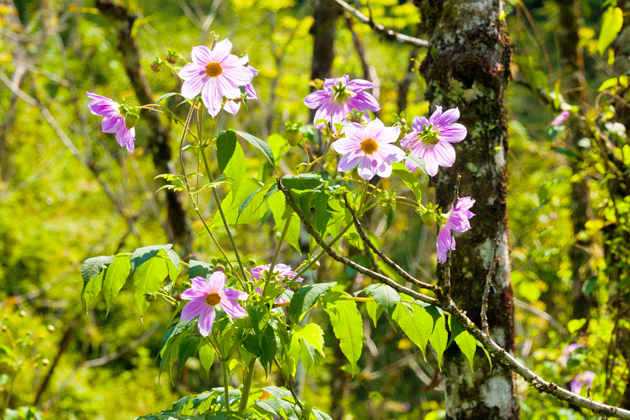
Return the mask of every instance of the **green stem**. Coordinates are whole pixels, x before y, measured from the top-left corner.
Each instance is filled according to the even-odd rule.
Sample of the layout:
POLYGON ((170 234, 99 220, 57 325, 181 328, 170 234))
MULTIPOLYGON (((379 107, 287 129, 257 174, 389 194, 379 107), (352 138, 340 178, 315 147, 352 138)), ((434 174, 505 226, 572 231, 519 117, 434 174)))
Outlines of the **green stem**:
POLYGON ((266 289, 272 277, 277 260, 289 228, 289 227, 293 213, 286 219, 285 225, 273 256, 269 271, 267 276, 263 290, 263 296, 265 295, 266 289))
MULTIPOLYGON (((213 190, 213 196, 218 207, 219 212, 231 243, 241 271, 243 277, 243 281, 247 279, 246 272, 236 245, 235 241, 228 223, 224 214, 218 194, 215 187, 213 190)), ((202 157, 210 182, 214 182, 207 160, 204 148, 202 146, 201 153, 202 157)), ((244 285, 241 280, 241 284, 245 291, 244 285)), ((236 273, 239 278, 238 273, 234 272, 236 273)))
POLYGON ((195 210, 198 216, 202 222, 205 228, 209 234, 211 238, 223 256, 227 261, 231 268, 236 274, 237 272, 236 268, 232 265, 232 264, 227 255, 205 221, 205 220, 199 211, 200 210, 196 207, 195 206, 195 210))
POLYGON ((224 360, 226 361, 222 361, 223 374, 225 393, 225 397, 226 411, 230 411, 229 389, 229 373, 228 360, 224 360))
POLYGON ((255 364, 256 358, 253 358, 248 367, 247 374, 245 375, 239 408, 240 413, 247 408, 249 395, 254 374, 255 370, 255 364))

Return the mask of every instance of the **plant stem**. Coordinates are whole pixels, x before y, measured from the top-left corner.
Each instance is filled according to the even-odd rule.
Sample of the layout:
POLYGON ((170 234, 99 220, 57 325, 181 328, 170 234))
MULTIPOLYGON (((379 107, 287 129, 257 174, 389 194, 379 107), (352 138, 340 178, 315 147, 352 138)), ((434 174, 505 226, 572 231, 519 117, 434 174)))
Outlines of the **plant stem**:
POLYGON ((285 225, 273 256, 269 271, 267 276, 263 290, 263 297, 265 294, 266 289, 272 277, 277 260, 289 228, 289 227, 293 213, 286 219, 285 225))
MULTIPOLYGON (((239 253, 234 239, 222 208, 221 203, 215 188, 213 188, 213 196, 216 202, 221 217, 227 232, 240 268, 243 276, 243 280, 247 280, 247 276, 239 253)), ((202 157, 210 182, 214 182, 206 157, 204 148, 202 146, 201 151, 202 157)), ((241 284, 244 288, 244 285, 241 281, 241 284)), ((238 278, 240 276, 236 273, 238 278)))
POLYGON ((247 407, 249 395, 254 374, 255 370, 255 364, 256 358, 253 358, 248 367, 247 374, 245 375, 239 408, 239 411, 244 411, 247 407))
POLYGON ((229 390, 229 373, 228 360, 224 360, 226 361, 222 361, 223 374, 225 393, 225 398, 226 410, 230 412, 229 390))

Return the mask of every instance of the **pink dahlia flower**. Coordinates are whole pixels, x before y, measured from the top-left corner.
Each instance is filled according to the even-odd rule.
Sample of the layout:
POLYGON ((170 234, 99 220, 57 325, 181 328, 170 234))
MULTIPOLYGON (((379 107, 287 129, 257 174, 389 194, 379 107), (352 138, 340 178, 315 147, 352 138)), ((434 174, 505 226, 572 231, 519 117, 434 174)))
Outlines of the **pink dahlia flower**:
POLYGON ((127 129, 125 122, 125 116, 121 114, 121 105, 109 98, 92 93, 86 92, 87 96, 91 99, 89 106, 90 112, 95 115, 104 117, 102 121, 102 131, 106 133, 116 133, 116 139, 121 147, 126 147, 128 151, 133 152, 135 145, 135 128, 127 129))
POLYGON ((557 115, 551 123, 552 126, 556 126, 563 125, 565 120, 566 120, 570 117, 570 113, 567 111, 563 111, 558 115, 557 115))
MULTIPOLYGON (((291 266, 284 264, 276 264, 274 268, 274 273, 277 273, 277 279, 280 280, 287 278, 296 282, 300 283, 304 280, 302 277, 296 278, 295 277, 297 273, 292 270, 291 266)), ((256 267, 251 270, 252 275, 255 280, 265 279, 268 272, 269 272, 271 265, 267 264, 268 265, 261 265, 256 267)), ((283 298, 277 298, 274 303, 284 303, 288 301, 283 298)), ((262 290, 259 288, 257 288, 257 292, 262 296, 262 290)))
POLYGON ((590 371, 586 371, 577 375, 570 384, 571 392, 579 395, 583 386, 586 385, 588 389, 591 389, 592 384, 593 380, 596 375, 595 372, 590 371))
POLYGON ((351 171, 358 165, 359 176, 364 179, 369 180, 376 175, 386 178, 392 174, 392 163, 402 161, 405 157, 405 153, 399 148, 393 144, 400 136, 400 127, 386 127, 379 119, 375 119, 366 126, 356 123, 350 123, 344 127, 343 132, 346 137, 332 143, 332 148, 338 153, 342 154, 339 164, 338 171, 345 172, 351 171))
POLYGON ((199 316, 198 326, 200 334, 205 337, 209 335, 212 331, 212 327, 215 319, 215 310, 218 305, 232 318, 242 318, 247 316, 246 311, 235 301, 240 300, 245 300, 249 297, 246 293, 225 287, 226 276, 223 272, 217 271, 212 274, 209 281, 202 277, 196 277, 191 279, 192 287, 181 294, 182 299, 190 301, 185 306, 182 312, 181 321, 187 322, 199 316))
POLYGON ((458 200, 454 207, 445 215, 446 221, 440 229, 437 239, 437 248, 438 262, 443 263, 447 261, 447 254, 449 250, 455 250, 456 244, 451 231, 464 232, 471 229, 469 219, 476 215, 468 210, 474 205, 475 200, 470 197, 463 197, 458 200))
MULTIPOLYGON (((325 79, 323 89, 314 92, 308 95, 303 101, 309 109, 318 109, 314 118, 314 123, 322 119, 328 120, 334 130, 334 124, 344 122, 347 118, 348 113, 354 109, 358 112, 365 111, 377 111, 381 109, 374 96, 364 91, 373 88, 373 84, 367 80, 357 79, 350 81, 348 75, 339 78, 325 79)), ((369 122, 369 116, 366 112, 365 120, 369 122)))
POLYGON ((212 117, 216 117, 220 111, 224 96, 228 99, 237 99, 241 98, 240 86, 245 86, 252 82, 254 74, 247 66, 249 57, 245 56, 240 58, 235 55, 231 54, 232 46, 230 40, 226 39, 217 43, 213 50, 205 46, 192 47, 192 61, 180 70, 179 75, 184 81, 181 92, 184 97, 189 98, 195 97, 201 92, 202 100, 212 117))
MULTIPOLYGON (((227 101, 223 109, 234 116, 240 109, 241 105, 241 101, 235 101, 231 100, 227 101)), ((255 89, 252 83, 250 83, 242 87, 244 88, 247 99, 258 99, 255 89)), ((246 66, 252 73, 254 78, 258 75, 259 71, 251 66, 246 66)))
MULTIPOLYGON (((451 144, 464 140, 467 134, 466 126, 454 122, 459 119, 460 115, 458 108, 449 109, 442 114, 442 106, 437 106, 435 111, 428 120, 424 117, 415 117, 412 126, 412 131, 400 141, 405 150, 411 150, 410 154, 423 159, 426 163, 426 169, 429 176, 436 176, 439 166, 450 167, 454 164, 456 157, 455 149, 451 144)), ((413 163, 407 160, 406 165, 411 172, 419 168, 413 163)))

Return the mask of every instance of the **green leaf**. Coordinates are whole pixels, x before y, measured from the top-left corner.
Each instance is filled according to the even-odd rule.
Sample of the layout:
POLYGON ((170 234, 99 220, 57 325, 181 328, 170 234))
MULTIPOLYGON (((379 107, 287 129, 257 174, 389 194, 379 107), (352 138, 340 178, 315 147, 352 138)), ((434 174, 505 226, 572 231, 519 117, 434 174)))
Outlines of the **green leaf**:
POLYGON ((374 301, 369 301, 366 305, 367 312, 369 316, 372 320, 374 324, 375 328, 377 326, 377 322, 380 317, 381 316, 383 311, 381 307, 374 301))
POLYGON ((275 162, 272 150, 267 143, 260 139, 247 133, 239 131, 235 132, 253 146, 257 148, 262 151, 265 156, 269 161, 275 169, 275 162))
POLYGON ((316 304, 317 300, 327 293, 327 292, 338 283, 335 282, 328 283, 324 283, 308 285, 301 288, 294 295, 289 305, 289 309, 288 310, 290 318, 297 323, 302 315, 307 312, 316 304))
POLYGON ((179 93, 174 92, 170 92, 163 95, 158 99, 156 103, 160 103, 163 100, 179 94, 179 93))
POLYGON ((441 371, 441 362, 443 354, 447 346, 448 338, 448 333, 446 327, 446 315, 444 315, 436 321, 435 326, 433 332, 429 338, 430 342, 437 354, 438 358, 438 365, 441 371))
POLYGON ((131 258, 131 271, 134 272, 145 262, 151 259, 157 255, 163 249, 165 254, 167 249, 172 249, 171 243, 166 245, 155 245, 138 248, 132 253, 131 258))
POLYGON ((373 297, 377 304, 391 317, 393 313, 396 308, 396 303, 400 302, 401 298, 398 292, 390 286, 382 284, 375 284, 368 286, 365 290, 366 293, 373 297))
POLYGON ((188 359, 196 354, 197 348, 200 342, 201 336, 197 335, 191 335, 184 338, 181 342, 179 348, 179 359, 180 369, 183 369, 184 365, 188 359))
POLYGON ((281 180, 284 187, 290 190, 311 190, 321 185, 324 182, 319 174, 307 173, 296 175, 287 175, 283 176, 281 180))
POLYGON ((248 315, 250 319, 252 327, 256 335, 261 339, 260 332, 268 325, 270 318, 270 314, 267 306, 263 305, 258 305, 254 306, 250 306, 247 310, 248 315))
POLYGON ((214 267, 207 263, 201 261, 193 260, 189 260, 189 277, 192 278, 197 277, 201 277, 205 278, 213 273, 214 267))
POLYGON ((568 331, 572 334, 576 332, 582 328, 585 324, 586 323, 586 319, 581 318, 583 319, 574 319, 569 321, 567 325, 568 331))
POLYGON ((309 323, 302 327, 297 324, 293 333, 294 337, 298 339, 302 339, 312 346, 321 353, 324 354, 324 333, 322 329, 319 325, 313 323, 309 323))
POLYGON ((392 163, 393 171, 403 182, 412 191, 416 198, 418 203, 420 203, 422 198, 422 194, 419 183, 417 179, 408 169, 403 163, 399 162, 392 163))
POLYGON ((602 19, 602 24, 598 41, 597 48, 600 55, 603 55, 607 48, 615 39, 622 28, 623 24, 623 11, 618 7, 609 7, 604 13, 602 19))
POLYGON ((91 305, 101 291, 103 279, 108 266, 113 262, 115 256, 100 256, 87 259, 82 266, 81 270, 81 274, 84 281, 84 285, 82 293, 82 298, 85 311, 91 305))
POLYGON ((473 361, 477 345, 477 341, 471 334, 466 331, 462 331, 454 340, 464 355, 466 356, 470 363, 471 371, 473 371, 473 361))
POLYGON ((557 147, 552 147, 552 151, 553 150, 558 153, 562 154, 566 156, 575 159, 579 159, 578 155, 570 149, 569 148, 557 147))
POLYGON ((206 372, 208 380, 209 378, 209 372, 212 366, 214 361, 215 355, 214 351, 210 344, 208 339, 204 337, 199 343, 198 349, 200 362, 203 368, 206 372))
POLYGON ((235 152, 236 148, 237 140, 236 133, 232 130, 228 130, 222 132, 218 134, 216 145, 217 145, 216 156, 217 154, 217 161, 219 169, 219 173, 223 173, 228 164, 235 152))
POLYGON ((417 305, 411 305, 412 311, 405 305, 398 303, 393 314, 393 319, 395 320, 411 341, 421 349, 423 356, 426 361, 426 347, 434 328, 434 321, 432 317, 424 308, 417 305))
POLYGON ((414 164, 426 174, 426 165, 425 161, 421 158, 411 155, 407 155, 405 159, 405 160, 410 162, 414 164))
MULTIPOLYGON (((222 207, 228 224, 245 224, 254 222, 259 220, 266 212, 267 204, 262 204, 263 199, 263 195, 256 195, 244 211, 239 215, 239 208, 241 203, 250 195, 261 187, 260 182, 252 177, 243 182, 239 189, 235 199, 232 199, 232 192, 229 193, 222 202, 222 207)), ((223 226, 223 220, 217 210, 210 226, 211 227, 223 226)))
POLYGON ((102 289, 108 313, 111 305, 114 300, 125 283, 131 270, 130 255, 121 253, 116 255, 107 270, 103 283, 102 289))
POLYGON ((583 292, 585 296, 589 296, 597 285, 597 276, 591 276, 584 282, 583 287, 583 292))
POLYGON ((225 173, 227 178, 231 184, 231 191, 232 197, 236 197, 237 193, 245 178, 245 160, 244 153, 239 143, 237 141, 235 148, 235 150, 232 156, 225 169, 225 173))
POLYGON ((149 293, 154 293, 158 291, 163 281, 168 277, 169 273, 168 264, 170 262, 165 259, 157 256, 144 263, 138 268, 136 270, 133 277, 134 281, 135 291, 134 297, 141 314, 141 316, 149 305, 149 302, 145 299, 145 295, 149 293))
POLYGON ((300 345, 300 357, 304 366, 305 372, 308 373, 311 367, 316 366, 314 367, 320 366, 323 362, 323 355, 311 345, 303 339, 299 341, 300 345))
POLYGON ((363 323, 355 301, 348 300, 342 301, 341 300, 334 303, 325 303, 324 309, 329 315, 335 336, 340 340, 340 348, 349 361, 352 366, 352 371, 356 371, 356 366, 361 354, 363 345, 363 323))
POLYGON ((271 325, 268 325, 263 332, 260 346, 262 353, 260 360, 261 363, 267 372, 268 372, 274 360, 277 350, 277 345, 275 337, 274 331, 271 325))
MULTIPOLYGON (((277 192, 268 197, 268 203, 273 215, 276 226, 275 229, 280 232, 283 232, 286 222, 286 218, 283 218, 287 207, 284 195, 281 191, 277 191, 277 192)), ((285 237, 286 242, 299 252, 302 252, 299 245, 300 221, 296 214, 296 216, 291 217, 289 229, 285 237)))

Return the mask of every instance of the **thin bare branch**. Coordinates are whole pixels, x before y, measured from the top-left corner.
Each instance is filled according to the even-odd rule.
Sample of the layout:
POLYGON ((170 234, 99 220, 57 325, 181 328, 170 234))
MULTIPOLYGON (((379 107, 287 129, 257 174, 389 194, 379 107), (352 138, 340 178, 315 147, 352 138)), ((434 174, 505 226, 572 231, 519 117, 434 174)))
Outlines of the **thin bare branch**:
POLYGON ((494 243, 491 264, 486 279, 482 300, 481 315, 482 331, 490 337, 487 315, 488 302, 490 290, 492 283, 492 275, 495 269, 498 258, 497 252, 499 243, 499 234, 495 238, 494 243))
POLYGON ((375 22, 369 17, 366 16, 358 10, 354 8, 344 1, 342 0, 333 0, 339 5, 362 23, 369 25, 372 29, 381 34, 388 40, 421 47, 428 47, 429 45, 428 41, 421 39, 398 33, 382 25, 375 22))

